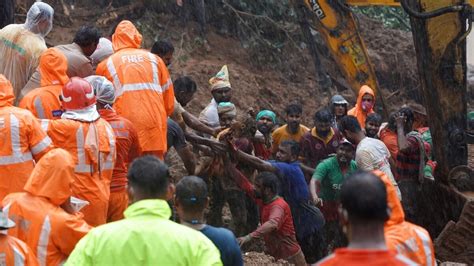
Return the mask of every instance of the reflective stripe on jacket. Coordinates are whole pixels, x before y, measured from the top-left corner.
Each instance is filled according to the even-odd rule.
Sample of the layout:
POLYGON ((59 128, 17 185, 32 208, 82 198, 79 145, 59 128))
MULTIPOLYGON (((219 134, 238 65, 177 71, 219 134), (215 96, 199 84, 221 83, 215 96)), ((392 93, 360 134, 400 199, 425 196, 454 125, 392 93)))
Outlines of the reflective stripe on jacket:
POLYGON ((0 75, 0 173, 0 200, 10 193, 23 191, 23 187, 34 168, 34 160, 38 161, 45 153, 51 149, 51 140, 41 128, 38 122, 31 113, 25 110, 12 106, 14 98, 13 93, 13 89, 9 81, 2 75, 0 75))
POLYGON ((426 265, 431 266, 436 265, 432 241, 427 231, 423 228, 414 224, 405 221, 405 215, 400 201, 397 195, 396 189, 386 174, 381 171, 377 170, 373 172, 382 179, 387 189, 387 199, 391 212, 389 220, 385 224, 384 231, 386 242, 388 249, 393 250, 415 262, 421 265, 426 265))
POLYGON ((115 146, 115 138, 111 126, 104 119, 99 119, 91 123, 65 119, 42 121, 42 126, 47 129, 47 133, 51 138, 55 146, 67 150, 73 157, 75 164, 75 179, 72 187, 73 195, 81 199, 89 201, 90 204, 85 207, 80 211, 84 213, 85 219, 91 225, 95 226, 106 223, 108 201, 110 190, 110 184, 114 167, 116 155, 115 146))
POLYGON ((9 194, 2 202, 4 214, 16 223, 16 227, 10 228, 8 234, 16 237, 25 242, 33 251, 37 257, 40 265, 58 265, 63 262, 72 251, 76 244, 91 228, 82 218, 82 213, 70 214, 63 210, 60 205, 68 201, 72 193, 71 186, 74 180, 74 162, 72 156, 66 151, 62 149, 53 149, 43 156, 36 166, 24 187, 25 192, 9 194))
POLYGON ((138 136, 134 126, 130 121, 116 114, 115 110, 104 109, 100 109, 99 112, 102 118, 106 120, 111 126, 116 137, 116 152, 117 154, 111 182, 111 191, 122 191, 126 189, 127 183, 127 176, 128 164, 130 163, 141 154, 141 149, 139 143, 138 136))
POLYGON ((162 59, 153 54, 138 48, 141 42, 141 35, 130 21, 123 21, 118 25, 113 38, 113 44, 115 53, 97 67, 97 74, 104 76, 114 84, 117 98, 114 107, 117 113, 131 121, 136 127, 142 151, 160 151, 164 153, 167 149, 167 142, 166 138, 167 126, 167 116, 172 114, 174 106, 174 94, 173 85, 166 67, 162 59))
POLYGON ((0 233, 0 265, 28 266, 34 266, 39 265, 38 261, 32 250, 22 241, 14 237, 5 235, 0 233))

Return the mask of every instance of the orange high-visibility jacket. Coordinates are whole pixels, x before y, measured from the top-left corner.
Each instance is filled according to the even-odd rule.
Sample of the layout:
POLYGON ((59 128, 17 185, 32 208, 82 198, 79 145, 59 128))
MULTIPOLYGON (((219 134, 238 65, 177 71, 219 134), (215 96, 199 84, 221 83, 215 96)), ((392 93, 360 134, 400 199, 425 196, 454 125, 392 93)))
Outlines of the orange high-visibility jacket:
POLYGON ((374 113, 373 108, 369 110, 366 112, 363 111, 362 106, 362 98, 365 94, 369 94, 373 96, 374 98, 374 104, 375 102, 375 94, 372 89, 368 86, 367 85, 363 85, 360 89, 355 107, 354 107, 348 111, 348 115, 355 116, 360 124, 361 128, 365 128, 365 122, 368 114, 373 113, 374 113))
POLYGON ((110 124, 114 132, 116 139, 116 155, 117 153, 111 184, 111 191, 120 191, 125 190, 128 182, 127 179, 127 174, 128 166, 135 158, 139 157, 141 153, 141 149, 139 144, 138 135, 132 123, 128 120, 118 115, 114 110, 106 109, 100 109, 99 112, 100 116, 110 124))
POLYGON ((38 163, 24 187, 25 192, 9 194, 2 202, 4 214, 16 222, 16 226, 8 230, 8 234, 16 237, 23 241, 32 249, 41 265, 58 265, 65 261, 74 248, 76 244, 91 228, 84 220, 81 213, 69 214, 59 206, 68 201, 72 194, 71 187, 74 180, 74 160, 68 152, 62 149, 52 149, 38 163))
POLYGON ((59 119, 61 115, 61 104, 59 98, 63 85, 66 84, 69 79, 67 75, 67 60, 63 53, 54 48, 50 48, 41 55, 38 69, 41 74, 41 87, 33 90, 26 94, 24 98, 20 102, 19 107, 29 110, 37 117, 41 119, 59 119))
POLYGON ((100 118, 93 122, 84 122, 67 119, 51 120, 42 120, 42 126, 51 138, 55 146, 67 150, 73 157, 75 165, 74 173, 75 177, 72 187, 73 195, 78 198, 88 201, 91 203, 80 211, 84 214, 84 219, 90 224, 94 226, 100 225, 106 223, 108 201, 110 193, 110 184, 116 156, 115 147, 115 138, 111 126, 104 120, 100 118))
POLYGON ((387 189, 387 198, 388 204, 391 209, 391 214, 389 220, 385 223, 384 232, 387 246, 390 250, 394 250, 415 262, 421 265, 435 265, 435 256, 432 241, 429 234, 425 229, 421 227, 406 221, 405 220, 404 212, 395 188, 388 178, 383 172, 377 170, 373 172, 382 179, 387 189))
POLYGON ((0 265, 4 265, 33 266, 39 265, 38 261, 32 250, 22 241, 14 237, 3 234, 0 234, 0 265))
POLYGON ((13 106, 14 99, 13 88, 10 82, 4 76, 0 74, 0 200, 10 193, 23 191, 23 187, 34 168, 34 160, 38 161, 44 154, 52 148, 52 144, 51 140, 41 128, 39 123, 33 115, 29 111, 19 108, 13 106))
POLYGON ((114 54, 99 64, 96 71, 98 75, 104 76, 114 84, 117 98, 114 107, 117 113, 130 120, 134 125, 137 130, 142 151, 159 151, 163 153, 167 151, 167 142, 166 138, 167 126, 167 117, 173 112, 174 104, 174 94, 173 85, 167 68, 161 58, 149 52, 139 49, 142 40, 142 36, 130 21, 122 21, 117 27, 112 39, 114 54))

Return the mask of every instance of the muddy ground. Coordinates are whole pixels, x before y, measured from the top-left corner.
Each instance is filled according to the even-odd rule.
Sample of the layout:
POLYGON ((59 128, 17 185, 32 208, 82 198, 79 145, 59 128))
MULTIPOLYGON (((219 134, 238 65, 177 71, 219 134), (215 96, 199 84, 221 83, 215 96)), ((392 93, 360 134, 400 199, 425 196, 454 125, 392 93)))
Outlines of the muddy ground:
MULTIPOLYGON (((266 108, 274 110, 282 122, 284 107, 290 102, 301 102, 304 107, 304 123, 312 127, 312 116, 317 109, 327 105, 330 97, 337 92, 347 98, 351 104, 355 102, 355 96, 353 92, 340 86, 329 91, 325 91, 320 88, 314 76, 314 68, 307 48, 283 52, 293 54, 286 63, 291 71, 281 71, 281 67, 268 65, 260 66, 253 64, 250 47, 244 48, 241 42, 234 37, 221 35, 216 28, 210 27, 207 35, 210 51, 204 49, 198 35, 197 24, 191 21, 184 25, 172 14, 159 14, 149 11, 139 14, 133 14, 133 20, 144 36, 143 48, 150 48, 154 40, 163 39, 171 40, 175 47, 174 62, 170 69, 173 79, 181 75, 189 75, 197 82, 199 89, 195 98, 186 109, 197 115, 207 105, 211 98, 207 80, 218 71, 224 63, 228 65, 233 91, 233 101, 242 112, 250 106, 256 110, 266 108)), ((364 17, 358 17, 362 37, 365 39, 384 96, 390 100, 392 108, 410 100, 420 101, 417 91, 418 83, 415 55, 410 32, 382 28, 382 24, 364 17)), ((77 1, 76 9, 71 12, 71 18, 61 14, 60 7, 56 4, 57 14, 53 31, 47 36, 47 43, 52 46, 71 42, 75 31, 83 24, 97 24, 106 36, 116 21, 120 10, 111 10, 100 12, 97 6, 81 6, 81 1, 77 1)), ((273 258, 262 253, 263 243, 259 242, 245 249, 260 252, 246 252, 244 258, 246 264, 274 264, 287 265, 283 262, 275 262, 273 258)), ((175 180, 179 180, 186 172, 175 152, 171 151, 168 158, 172 165, 172 174, 175 180)), ((331 58, 324 58, 323 62, 329 74, 336 80, 344 82, 331 58)), ((224 222, 232 229, 232 218, 227 207, 223 212, 224 222)), ((17 22, 23 22, 26 9, 20 5, 17 9, 17 22)), ((474 146, 471 145, 469 163, 474 167, 474 146)))

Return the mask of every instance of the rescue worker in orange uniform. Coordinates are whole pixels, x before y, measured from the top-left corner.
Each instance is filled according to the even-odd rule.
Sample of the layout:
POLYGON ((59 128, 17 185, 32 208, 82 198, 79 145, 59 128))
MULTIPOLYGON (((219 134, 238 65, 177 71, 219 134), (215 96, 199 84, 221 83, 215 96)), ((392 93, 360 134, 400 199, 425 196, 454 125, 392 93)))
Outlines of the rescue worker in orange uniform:
POLYGON ((373 173, 382 179, 387 189, 387 197, 388 205, 391 209, 391 212, 389 220, 385 222, 384 231, 387 247, 388 249, 393 250, 401 254, 420 265, 436 265, 434 249, 432 241, 428 232, 424 228, 406 221, 403 209, 395 188, 386 175, 382 172, 376 169, 373 173))
POLYGON ((372 89, 368 86, 367 85, 363 85, 360 89, 355 107, 349 110, 347 114, 356 117, 358 121, 362 128, 365 128, 365 122, 368 114, 373 113, 375 113, 373 109, 375 104, 375 94, 372 89))
POLYGON ((62 105, 65 111, 59 120, 43 120, 42 125, 52 140, 55 146, 66 150, 73 156, 75 164, 75 178, 72 187, 73 195, 90 203, 82 211, 87 222, 94 226, 106 223, 108 203, 110 192, 110 184, 115 161, 115 137, 109 123, 101 119, 96 109, 96 98, 91 85, 84 79, 74 76, 63 88, 61 93, 62 105))
MULTIPOLYGON (((24 265, 34 266, 39 265, 38 261, 34 253, 28 245, 19 239, 15 237, 6 235, 6 233, 2 232, 0 235, 0 265, 5 265, 26 266, 24 265)), ((0 212, 0 230, 2 231, 15 227, 15 223, 11 220, 2 212, 0 212)))
POLYGON ((107 222, 117 221, 124 218, 123 213, 128 206, 127 177, 128 165, 136 158, 140 156, 141 151, 138 139, 138 135, 132 123, 128 120, 118 115, 112 107, 115 100, 114 88, 112 83, 104 77, 100 76, 90 76, 85 78, 93 87, 97 100, 97 109, 101 117, 107 121, 111 126, 116 137, 116 150, 117 156, 110 186, 110 194, 107 218, 107 222))
POLYGON ((167 149, 167 118, 174 110, 174 96, 173 85, 167 67, 161 58, 149 52, 139 49, 142 40, 142 36, 130 21, 124 20, 119 23, 112 37, 112 42, 115 53, 98 65, 96 74, 104 76, 114 84, 116 100, 114 107, 118 114, 128 119, 133 123, 137 130, 141 147, 144 154, 154 155, 162 159, 167 149))
POLYGON ((10 193, 23 191, 23 188, 34 167, 34 161, 38 161, 44 154, 52 148, 52 144, 51 140, 41 128, 40 124, 34 116, 28 111, 12 106, 15 98, 12 85, 5 76, 0 74, 0 173, 0 200, 10 193))
POLYGON ((63 85, 70 79, 67 75, 67 60, 63 53, 55 48, 50 48, 41 55, 38 69, 40 73, 41 77, 40 83, 41 87, 33 90, 26 94, 24 98, 20 102, 19 107, 29 110, 37 117, 41 119, 59 119, 61 116, 61 105, 59 98, 63 85))
POLYGON ((25 192, 9 194, 3 201, 3 212, 19 226, 8 229, 8 234, 24 241, 35 253, 40 265, 58 265, 64 262, 72 251, 77 243, 92 228, 83 220, 83 215, 79 212, 74 213, 70 204, 70 198, 72 194, 71 187, 74 181, 74 159, 68 152, 62 149, 52 149, 38 163, 33 171, 24 188, 25 192))

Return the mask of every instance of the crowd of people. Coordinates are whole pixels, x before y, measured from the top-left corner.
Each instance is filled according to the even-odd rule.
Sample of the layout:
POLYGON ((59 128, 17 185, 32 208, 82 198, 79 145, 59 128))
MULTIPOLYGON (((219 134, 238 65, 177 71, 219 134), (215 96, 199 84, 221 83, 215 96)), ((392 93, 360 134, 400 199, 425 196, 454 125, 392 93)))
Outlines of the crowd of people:
POLYGON ((361 86, 354 108, 342 95, 334 95, 329 103, 315 112, 311 128, 302 124, 303 105, 290 102, 284 111, 285 117, 277 117, 275 110, 238 110, 232 99, 231 72, 226 64, 209 80, 210 102, 198 117, 185 110, 199 88, 191 76, 179 76, 172 81, 168 68, 173 59, 174 46, 168 41, 157 41, 150 50, 141 48, 142 36, 133 23, 124 19, 118 24, 110 37, 103 37, 95 26, 83 26, 77 32, 72 43, 47 48, 43 38, 51 31, 54 11, 48 4, 36 1, 28 11, 25 23, 9 25, 0 30, 0 196, 2 211, 0 215, 0 261, 2 265, 133 265, 243 265, 241 249, 257 239, 263 239, 266 253, 296 265, 318 264, 323 265, 435 265, 432 241, 427 230, 404 219, 413 220, 418 212, 412 189, 426 178, 433 178, 436 163, 431 153, 431 137, 424 108, 418 104, 407 104, 392 111, 386 123, 376 111, 375 92, 368 86, 361 86), (167 157, 169 148, 174 148, 184 164, 188 175, 171 179, 167 157), (227 202, 232 218, 231 228, 224 228, 222 212, 227 202))

